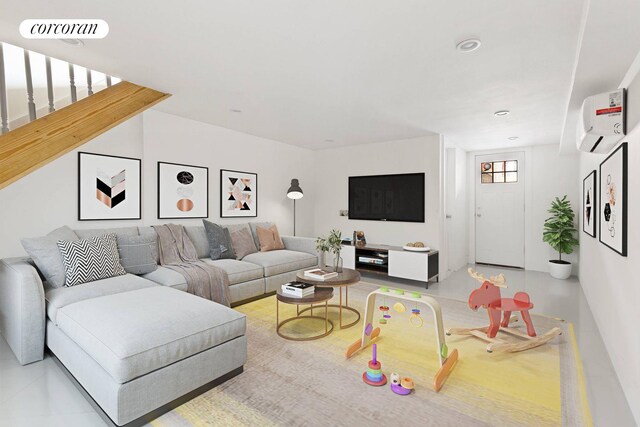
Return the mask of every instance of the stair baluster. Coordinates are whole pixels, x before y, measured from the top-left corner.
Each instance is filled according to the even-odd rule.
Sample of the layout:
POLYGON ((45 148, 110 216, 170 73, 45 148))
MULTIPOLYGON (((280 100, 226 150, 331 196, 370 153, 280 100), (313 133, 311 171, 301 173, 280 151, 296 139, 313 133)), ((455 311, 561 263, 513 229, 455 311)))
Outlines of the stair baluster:
POLYGON ((88 96, 89 96, 93 95, 92 84, 92 77, 91 70, 87 68, 86 71, 87 84, 88 96))
POLYGON ((111 87, 112 83, 111 77, 112 76, 108 75, 106 77, 106 83, 107 87, 111 87))
POLYGON ((29 113, 30 121, 36 120, 36 107, 34 102, 32 77, 29 51, 23 49, 24 53, 24 57, 25 71, 27 90, 28 102, 28 109, 29 113))
POLYGON ((4 134, 9 131, 8 124, 7 97, 5 76, 4 57, 3 45, 0 41, 0 134, 4 134))
POLYGON ((75 84, 75 80, 74 65, 70 63, 68 65, 70 84, 70 90, 71 100, 74 104, 77 100, 77 93, 75 84))
POLYGON ((46 63, 46 75, 47 81, 48 103, 48 109, 49 113, 53 112, 55 111, 54 104, 54 97, 52 77, 51 63, 51 59, 47 56, 45 59, 46 63))

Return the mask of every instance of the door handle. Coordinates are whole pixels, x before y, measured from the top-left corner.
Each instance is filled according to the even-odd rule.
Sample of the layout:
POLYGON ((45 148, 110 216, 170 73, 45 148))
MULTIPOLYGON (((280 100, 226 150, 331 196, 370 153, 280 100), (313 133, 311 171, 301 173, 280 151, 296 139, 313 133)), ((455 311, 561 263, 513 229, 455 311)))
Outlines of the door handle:
POLYGON ((477 217, 481 217, 482 215, 478 213, 479 214, 476 214, 477 217))
POLYGON ((447 219, 451 219, 452 217, 452 215, 447 214, 446 217, 447 219))

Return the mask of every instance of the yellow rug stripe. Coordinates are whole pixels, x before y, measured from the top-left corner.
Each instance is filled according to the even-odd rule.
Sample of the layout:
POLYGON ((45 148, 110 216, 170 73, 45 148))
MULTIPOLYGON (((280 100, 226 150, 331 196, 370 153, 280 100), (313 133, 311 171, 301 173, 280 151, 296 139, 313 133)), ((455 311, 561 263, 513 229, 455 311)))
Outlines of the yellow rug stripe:
POLYGON ((576 367, 578 374, 580 385, 579 390, 581 406, 584 421, 589 426, 593 426, 593 422, 590 411, 586 390, 586 384, 583 367, 573 325, 570 322, 568 326, 569 330, 570 340, 576 362, 576 367))

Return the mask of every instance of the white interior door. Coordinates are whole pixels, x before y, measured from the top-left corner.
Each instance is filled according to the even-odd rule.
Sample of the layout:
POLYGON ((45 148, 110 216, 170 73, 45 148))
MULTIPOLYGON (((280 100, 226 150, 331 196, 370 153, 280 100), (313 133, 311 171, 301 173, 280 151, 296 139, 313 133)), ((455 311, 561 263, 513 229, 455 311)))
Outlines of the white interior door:
POLYGON ((474 173, 476 182, 475 228, 476 232, 476 262, 524 268, 525 195, 524 152, 515 152, 476 156, 474 173))

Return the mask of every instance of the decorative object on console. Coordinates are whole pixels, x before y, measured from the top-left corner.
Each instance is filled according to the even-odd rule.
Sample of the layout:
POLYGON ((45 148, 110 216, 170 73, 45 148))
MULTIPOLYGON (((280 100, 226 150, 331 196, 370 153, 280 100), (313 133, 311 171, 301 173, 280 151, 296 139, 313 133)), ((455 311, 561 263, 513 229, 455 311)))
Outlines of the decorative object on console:
POLYGON ((245 217, 257 217, 257 174, 253 173, 220 169, 221 194, 220 207, 220 214, 221 218, 245 217))
POLYGON ((367 242, 366 241, 365 235, 364 231, 354 231, 354 235, 353 240, 354 241, 356 246, 365 246, 367 242))
POLYGON ((204 167, 163 162, 158 162, 158 219, 208 218, 209 196, 209 185, 208 168, 204 167))
POLYGON ((627 256, 627 204, 628 194, 627 167, 628 157, 627 143, 623 143, 615 150, 600 164, 599 177, 600 182, 599 189, 599 202, 600 242, 623 256, 627 256))
POLYGON ((299 184, 299 180, 295 178, 291 180, 291 184, 287 192, 287 197, 293 200, 294 210, 293 233, 294 237, 296 234, 296 200, 303 198, 303 192, 299 184))
POLYGON ((114 220, 141 219, 141 159, 113 156, 82 152, 78 152, 78 217, 79 221, 98 220, 114 220))
POLYGON ((419 242, 412 242, 408 243, 404 246, 403 247, 404 250, 418 252, 427 252, 431 250, 430 246, 426 246, 423 242, 417 241, 419 242))
POLYGON ((583 181, 582 217, 583 231, 587 234, 593 237, 596 237, 596 216, 597 218, 596 209, 596 177, 597 173, 594 169, 583 181))
POLYGON ((281 239, 276 225, 274 224, 268 228, 264 228, 256 225, 256 233, 259 241, 260 251, 265 252, 284 249, 284 244, 281 239))
POLYGON ((552 216, 544 221, 543 241, 548 243, 559 255, 558 260, 549 260, 548 264, 551 277, 558 279, 567 279, 571 274, 572 266, 570 262, 562 259, 562 254, 571 254, 579 242, 575 235, 577 231, 574 225, 575 215, 566 194, 562 199, 556 197, 548 211, 552 216))
POLYGON ((501 298, 500 288, 506 288, 506 279, 502 273, 487 279, 481 274, 469 267, 468 272, 471 277, 481 283, 480 287, 471 292, 468 302, 469 307, 475 311, 480 307, 487 309, 491 325, 487 327, 463 328, 452 328, 447 331, 447 335, 469 335, 488 341, 487 352, 520 352, 544 345, 563 332, 560 328, 554 327, 541 336, 537 336, 529 311, 533 306, 527 293, 523 292, 516 292, 513 298, 501 298), (510 319, 513 311, 519 311, 526 325, 527 334, 517 329, 509 327, 510 323, 514 322, 518 319, 510 319), (519 338, 526 339, 520 343, 512 343, 496 337, 499 330, 519 338), (501 322, 501 313, 505 313, 501 322))
POLYGON ((117 245, 116 234, 111 233, 100 236, 74 241, 61 240, 57 242, 58 247, 62 256, 65 270, 65 286, 69 287, 93 281, 127 274, 120 263, 117 245))

